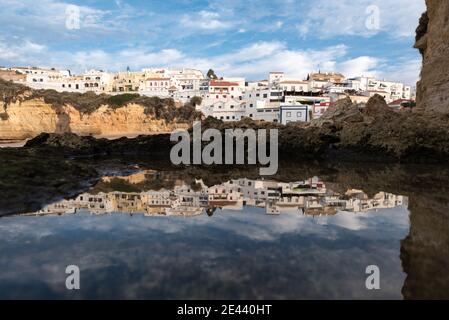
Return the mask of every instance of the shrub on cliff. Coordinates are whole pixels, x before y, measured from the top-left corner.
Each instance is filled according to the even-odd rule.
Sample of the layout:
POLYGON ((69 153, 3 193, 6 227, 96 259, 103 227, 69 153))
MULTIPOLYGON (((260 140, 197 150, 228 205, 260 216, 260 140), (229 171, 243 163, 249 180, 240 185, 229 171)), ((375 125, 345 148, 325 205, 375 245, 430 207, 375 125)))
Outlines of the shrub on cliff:
POLYGON ((5 107, 6 108, 9 104, 14 102, 22 95, 26 92, 30 90, 29 88, 20 84, 17 84, 11 81, 7 81, 1 78, 0 79, 0 97, 2 100, 5 107))
POLYGON ((60 108, 66 105, 71 105, 80 112, 88 114, 93 112, 99 108, 100 106, 108 104, 108 100, 110 96, 104 94, 98 95, 93 92, 82 93, 62 92, 58 92, 54 90, 34 90, 32 95, 28 99, 43 99, 45 103, 49 104, 56 108, 60 108))
POLYGON ((124 106, 139 97, 139 95, 137 94, 122 94, 120 95, 111 96, 107 99, 107 103, 109 106, 116 107, 120 107, 124 106))
POLYGON ((190 103, 186 103, 184 106, 177 107, 174 100, 170 98, 168 99, 162 99, 158 97, 146 97, 142 96, 133 101, 133 102, 141 105, 145 107, 145 113, 153 116, 157 119, 163 119, 168 122, 176 121, 181 122, 190 122, 201 119, 201 113, 196 111, 195 106, 190 103))

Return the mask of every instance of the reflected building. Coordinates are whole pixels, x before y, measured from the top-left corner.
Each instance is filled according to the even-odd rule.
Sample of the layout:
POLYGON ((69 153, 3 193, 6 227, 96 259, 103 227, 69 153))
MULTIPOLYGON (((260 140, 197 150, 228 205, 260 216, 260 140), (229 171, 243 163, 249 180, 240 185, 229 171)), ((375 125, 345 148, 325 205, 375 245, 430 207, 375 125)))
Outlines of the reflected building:
MULTIPOLYGON (((170 181, 169 185, 175 185, 172 189, 160 188, 156 190, 144 190, 140 192, 100 192, 96 194, 84 193, 71 200, 65 200, 52 204, 33 214, 38 215, 59 215, 75 213, 79 210, 86 210, 92 214, 98 215, 116 212, 132 214, 142 214, 146 216, 194 216, 206 213, 213 213, 217 208, 229 210, 240 211, 246 206, 264 208, 267 215, 277 215, 288 212, 311 216, 334 215, 341 211, 357 213, 406 205, 407 199, 401 196, 380 192, 371 198, 361 190, 350 189, 344 195, 334 192, 326 188, 326 184, 317 177, 313 177, 304 181, 292 182, 287 183, 270 180, 259 180, 243 179, 231 180, 218 185, 208 186, 201 180, 195 180, 193 184, 177 179, 170 181)), ((141 184, 145 189, 145 175, 138 175, 139 179, 123 177, 123 180, 136 186, 141 184)), ((103 184, 110 184, 118 177, 112 178, 107 177, 102 180, 103 184)))

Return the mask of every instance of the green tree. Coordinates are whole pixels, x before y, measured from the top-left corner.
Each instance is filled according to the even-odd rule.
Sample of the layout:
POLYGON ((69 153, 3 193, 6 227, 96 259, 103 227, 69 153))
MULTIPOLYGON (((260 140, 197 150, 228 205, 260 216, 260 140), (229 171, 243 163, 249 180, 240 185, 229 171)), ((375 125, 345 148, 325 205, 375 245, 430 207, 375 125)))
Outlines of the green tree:
POLYGON ((208 73, 207 71, 207 76, 209 79, 213 79, 214 80, 218 79, 218 78, 213 69, 209 69, 208 73))
POLYGON ((190 104, 195 107, 196 106, 198 106, 202 104, 202 98, 197 96, 195 96, 190 99, 190 104))

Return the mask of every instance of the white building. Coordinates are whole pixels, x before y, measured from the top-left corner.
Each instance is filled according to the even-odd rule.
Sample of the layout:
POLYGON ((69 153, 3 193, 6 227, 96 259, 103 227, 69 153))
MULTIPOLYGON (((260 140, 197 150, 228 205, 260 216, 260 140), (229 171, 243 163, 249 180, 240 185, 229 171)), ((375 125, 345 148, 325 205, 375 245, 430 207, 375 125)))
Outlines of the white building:
POLYGON ((113 77, 112 74, 106 72, 95 70, 89 70, 79 76, 72 76, 68 70, 45 69, 37 68, 12 68, 19 72, 26 74, 26 85, 34 89, 51 89, 60 92, 78 92, 82 93, 90 91, 98 93, 103 93, 110 92, 112 88, 112 81, 113 77))
POLYGON ((313 110, 313 107, 309 105, 297 104, 281 104, 279 112, 279 122, 284 125, 293 122, 310 122, 313 110))
POLYGON ((310 83, 306 81, 296 80, 284 80, 279 83, 280 86, 283 91, 292 92, 309 92, 310 90, 309 85, 310 87, 310 83))
POLYGON ((236 99, 218 99, 214 102, 209 99, 204 102, 200 108, 204 115, 206 117, 210 116, 215 118, 226 122, 233 121, 239 121, 246 116, 246 108, 245 104, 241 101, 236 99))
POLYGON ((278 84, 284 80, 285 76, 284 72, 270 72, 268 81, 270 85, 274 84, 278 84))
POLYGON ((209 84, 209 98, 216 99, 224 98, 224 99, 228 98, 235 99, 241 99, 242 95, 242 90, 239 83, 220 80, 211 80, 209 84))
POLYGON ((258 121, 271 122, 275 122, 275 123, 279 122, 279 104, 277 103, 269 103, 261 102, 257 104, 256 108, 252 109, 247 107, 247 116, 252 119, 258 121))
POLYGON ((349 80, 353 87, 366 93, 366 95, 371 96, 375 94, 380 94, 386 99, 388 103, 395 100, 402 99, 411 99, 412 95, 412 90, 411 86, 404 85, 403 83, 382 80, 378 80, 373 77, 356 77, 349 80))
POLYGON ((163 98, 171 96, 170 95, 170 90, 172 86, 171 83, 171 79, 167 77, 152 77, 145 79, 145 81, 143 86, 141 85, 139 89, 139 93, 143 95, 150 96, 155 96, 163 98))
POLYGON ((294 105, 301 104, 309 105, 311 109, 312 113, 312 119, 320 118, 326 111, 330 106, 331 98, 326 96, 305 96, 301 95, 299 96, 285 96, 285 103, 294 105))

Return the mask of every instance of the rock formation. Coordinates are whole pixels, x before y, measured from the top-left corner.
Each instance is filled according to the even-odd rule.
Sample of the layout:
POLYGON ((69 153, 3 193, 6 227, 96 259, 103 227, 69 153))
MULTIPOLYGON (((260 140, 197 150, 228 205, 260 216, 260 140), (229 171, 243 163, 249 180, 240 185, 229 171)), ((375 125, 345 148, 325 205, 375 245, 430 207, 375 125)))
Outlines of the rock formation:
MULTIPOLYGON (((54 133, 64 133, 69 132, 81 135, 115 136, 125 136, 154 133, 169 132, 179 128, 185 128, 189 127, 190 123, 178 123, 174 122, 170 123, 163 119, 156 119, 151 115, 145 114, 144 107, 137 104, 129 104, 121 108, 113 109, 106 105, 99 108, 94 112, 89 114, 85 114, 79 111, 71 105, 67 105, 60 108, 55 108, 41 100, 36 99, 13 103, 8 106, 6 113, 8 117, 4 120, 0 120, 0 138, 3 140, 21 140, 34 137, 43 132, 54 133)), ((0 113, 5 111, 0 108, 0 113)))
POLYGON ((426 0, 427 10, 420 19, 420 24, 417 30, 415 47, 420 50, 423 57, 423 63, 421 75, 421 79, 418 83, 417 88, 417 104, 419 108, 426 112, 433 112, 449 114, 449 1, 445 0, 426 0))
POLYGON ((60 93, 50 90, 32 90, 23 86, 0 80, 0 140, 22 140, 35 137, 44 132, 49 133, 74 133, 79 135, 110 136, 136 136, 140 134, 149 134, 167 132, 171 132, 176 129, 184 129, 190 127, 194 119, 199 119, 200 115, 192 104, 176 105, 172 99, 165 99, 142 97, 135 95, 109 96, 105 95, 66 93, 60 93))

